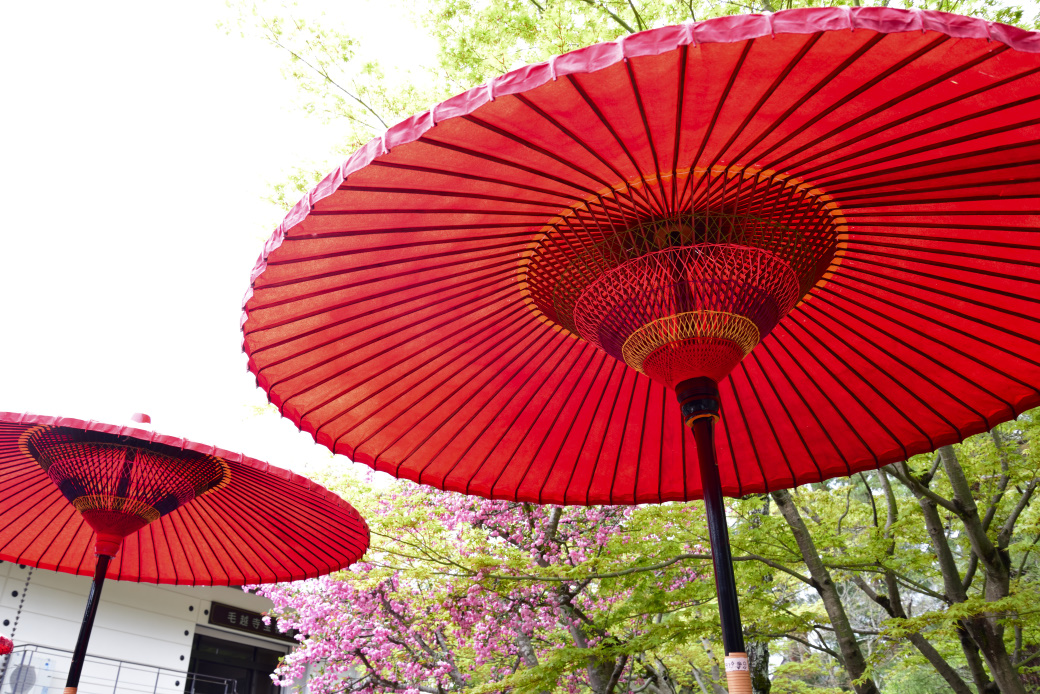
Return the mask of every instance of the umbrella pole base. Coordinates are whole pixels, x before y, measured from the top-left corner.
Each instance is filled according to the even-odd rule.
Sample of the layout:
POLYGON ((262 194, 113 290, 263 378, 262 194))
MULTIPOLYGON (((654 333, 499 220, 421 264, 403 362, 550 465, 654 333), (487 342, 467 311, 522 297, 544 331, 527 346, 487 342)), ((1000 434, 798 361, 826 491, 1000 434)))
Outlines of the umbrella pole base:
POLYGON ((725 660, 727 683, 727 687, 729 694, 752 694, 753 691, 750 676, 748 661, 746 653, 737 652, 727 653, 725 660))

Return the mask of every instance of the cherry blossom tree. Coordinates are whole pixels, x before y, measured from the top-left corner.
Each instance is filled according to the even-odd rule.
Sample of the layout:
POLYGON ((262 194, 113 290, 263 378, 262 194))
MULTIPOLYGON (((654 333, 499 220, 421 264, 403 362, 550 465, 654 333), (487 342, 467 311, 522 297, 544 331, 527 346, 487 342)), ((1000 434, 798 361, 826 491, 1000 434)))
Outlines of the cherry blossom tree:
MULTIPOLYGON (((364 561, 337 575, 306 582, 256 587, 275 602, 274 615, 282 629, 297 629, 305 639, 284 661, 276 676, 284 683, 309 675, 311 692, 405 693, 462 691, 597 692, 643 691, 676 694, 707 686, 717 677, 717 665, 699 641, 712 633, 711 609, 702 616, 698 606, 713 599, 711 580, 700 581, 705 551, 680 529, 699 520, 700 511, 691 505, 673 505, 664 513, 645 514, 635 507, 555 507, 486 500, 399 483, 387 489, 366 491, 375 500, 364 511, 372 529, 373 546, 364 561), (646 548, 655 544, 672 559, 662 562, 646 548), (698 646, 691 650, 676 639, 686 632, 698 646), (700 559, 692 563, 675 557, 700 559)), ((352 499, 366 497, 354 488, 352 499)))

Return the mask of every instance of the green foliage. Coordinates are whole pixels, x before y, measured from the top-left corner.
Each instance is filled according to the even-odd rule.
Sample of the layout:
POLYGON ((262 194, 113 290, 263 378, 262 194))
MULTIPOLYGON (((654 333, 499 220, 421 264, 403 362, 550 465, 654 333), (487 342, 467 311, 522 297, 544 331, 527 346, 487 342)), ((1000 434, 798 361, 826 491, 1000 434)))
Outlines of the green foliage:
POLYGON ((904 669, 889 678, 883 690, 883 694, 948 694, 949 686, 936 672, 918 668, 916 669, 904 669))
POLYGON ((299 108, 326 123, 342 124, 344 141, 330 159, 303 165, 277 183, 271 201, 287 210, 343 158, 395 123, 510 70, 601 41, 613 40, 627 33, 687 21, 736 14, 828 5, 891 5, 955 12, 1030 28, 1040 27, 1040 10, 995 0, 834 0, 682 0, 675 2, 660 0, 409 0, 414 21, 437 40, 437 63, 393 71, 385 69, 377 60, 359 57, 363 28, 337 27, 322 14, 309 11, 305 2, 228 2, 235 14, 223 25, 227 32, 265 41, 285 55, 284 77, 299 86, 299 108))

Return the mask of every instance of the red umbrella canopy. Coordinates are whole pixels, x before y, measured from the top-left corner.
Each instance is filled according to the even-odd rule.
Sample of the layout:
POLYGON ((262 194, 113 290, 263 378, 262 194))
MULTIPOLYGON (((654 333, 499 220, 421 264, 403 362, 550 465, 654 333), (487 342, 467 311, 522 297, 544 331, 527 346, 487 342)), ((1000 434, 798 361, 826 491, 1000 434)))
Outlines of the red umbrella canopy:
POLYGON ((723 404, 718 433, 719 470, 724 493, 741 496, 870 469, 965 438, 1040 403, 1038 288, 1040 281, 1040 34, 944 13, 841 7, 730 17, 643 32, 514 71, 399 124, 350 158, 296 206, 264 248, 245 304, 244 347, 259 384, 284 414, 330 449, 393 475, 479 496, 568 504, 657 502, 698 498, 702 492, 693 438, 686 434, 672 388, 692 378, 718 380, 723 404))
POLYGON ((106 576, 118 580, 187 585, 238 585, 303 579, 333 572, 358 560, 370 545, 367 524, 346 501, 308 479, 248 457, 143 430, 71 419, 0 412, 0 559, 73 574, 94 575, 96 549, 114 556, 106 576))

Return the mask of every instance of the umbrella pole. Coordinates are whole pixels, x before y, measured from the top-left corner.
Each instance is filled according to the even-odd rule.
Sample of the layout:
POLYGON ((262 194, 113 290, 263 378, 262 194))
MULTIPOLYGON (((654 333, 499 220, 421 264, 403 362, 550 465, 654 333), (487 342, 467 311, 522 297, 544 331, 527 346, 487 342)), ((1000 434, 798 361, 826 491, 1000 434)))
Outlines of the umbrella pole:
POLYGON ((714 425, 721 409, 717 385, 708 378, 698 378, 683 382, 676 388, 685 422, 691 429, 696 443, 707 519, 722 632, 728 688, 731 694, 751 694, 752 689, 740 618, 738 598, 723 497, 717 465, 714 438, 714 425))
POLYGON ((85 659, 87 647, 97 612, 100 597, 111 556, 104 554, 98 554, 95 572, 78 638, 73 655, 65 687, 64 694, 76 694, 85 659))

